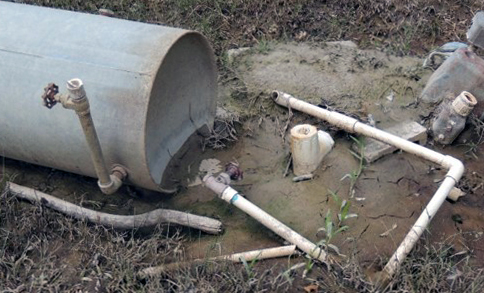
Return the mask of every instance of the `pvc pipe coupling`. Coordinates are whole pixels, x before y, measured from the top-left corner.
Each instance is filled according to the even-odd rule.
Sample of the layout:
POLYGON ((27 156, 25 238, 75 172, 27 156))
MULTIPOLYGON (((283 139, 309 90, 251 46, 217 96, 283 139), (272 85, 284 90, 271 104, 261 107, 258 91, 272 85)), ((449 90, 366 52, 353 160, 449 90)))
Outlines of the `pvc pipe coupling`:
POLYGON ((464 91, 456 97, 452 103, 452 106, 455 112, 460 115, 464 117, 467 117, 472 111, 476 105, 477 103, 477 99, 470 93, 466 91, 464 91))
POLYGON ((73 100, 78 100, 86 98, 86 94, 82 80, 78 78, 75 78, 68 81, 67 82, 67 88, 69 91, 73 100))

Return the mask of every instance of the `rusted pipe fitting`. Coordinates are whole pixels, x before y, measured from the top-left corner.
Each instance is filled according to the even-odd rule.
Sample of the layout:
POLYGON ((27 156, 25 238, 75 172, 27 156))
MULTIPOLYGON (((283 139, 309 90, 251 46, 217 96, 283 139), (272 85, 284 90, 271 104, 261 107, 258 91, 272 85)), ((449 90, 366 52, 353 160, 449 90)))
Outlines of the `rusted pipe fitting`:
POLYGON ((231 162, 226 165, 225 173, 228 174, 231 180, 242 180, 243 178, 243 172, 239 166, 239 164, 234 162, 231 162))
POLYGON ((112 166, 111 170, 111 174, 117 177, 121 180, 123 181, 127 178, 128 174, 128 173, 127 169, 123 166, 119 164, 116 164, 112 166))
POLYGON ((56 100, 61 103, 64 108, 74 110, 78 116, 85 116, 90 114, 90 106, 89 102, 87 98, 81 99, 75 99, 69 94, 57 94, 55 97, 56 100))
POLYGON ((115 193, 121 186, 123 182, 119 177, 113 174, 109 175, 110 180, 107 184, 103 184, 99 181, 98 180, 98 185, 100 189, 104 194, 109 195, 115 193))

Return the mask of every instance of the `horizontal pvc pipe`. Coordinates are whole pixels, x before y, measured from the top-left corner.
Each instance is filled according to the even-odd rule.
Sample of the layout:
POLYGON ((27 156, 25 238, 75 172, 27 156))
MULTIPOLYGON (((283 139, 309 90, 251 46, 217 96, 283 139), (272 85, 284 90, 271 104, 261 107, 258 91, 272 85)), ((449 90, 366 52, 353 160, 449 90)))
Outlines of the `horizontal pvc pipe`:
POLYGON ((278 247, 255 250, 227 255, 218 256, 205 259, 196 259, 192 261, 184 262, 178 262, 165 265, 158 266, 146 268, 139 272, 138 275, 143 278, 151 276, 159 275, 171 269, 178 269, 181 267, 188 266, 195 263, 203 263, 207 261, 223 261, 242 262, 242 260, 247 262, 255 260, 259 260, 293 255, 297 245, 289 245, 278 247))
POLYGON ((209 260, 225 260, 235 262, 240 262, 243 260, 247 261, 267 259, 270 258, 275 258, 279 257, 292 255, 295 251, 297 245, 286 245, 288 246, 275 247, 271 248, 261 249, 227 255, 220 256, 209 258, 209 260))
POLYGON ((373 127, 360 122, 357 120, 337 112, 327 110, 295 98, 288 94, 276 91, 273 91, 272 98, 277 104, 306 113, 326 121, 349 132, 361 134, 367 136, 394 146, 404 151, 421 156, 422 157, 437 164, 442 165, 445 155, 439 153, 394 135, 373 127))
POLYGON ((326 254, 322 249, 287 226, 243 197, 235 190, 229 186, 217 181, 212 175, 204 179, 205 185, 217 194, 220 198, 237 207, 271 230, 289 242, 296 245, 300 249, 312 257, 323 262, 326 261, 326 254))
POLYGON ((460 179, 464 171, 464 167, 462 162, 450 156, 444 155, 409 141, 362 123, 355 119, 342 114, 324 109, 297 99, 288 94, 276 91, 273 91, 272 96, 273 100, 280 105, 312 115, 339 127, 349 132, 361 134, 381 141, 440 165, 449 170, 440 186, 416 222, 413 226, 388 262, 383 271, 385 280, 391 278, 398 269, 408 254, 413 248, 420 237, 454 186, 460 179))

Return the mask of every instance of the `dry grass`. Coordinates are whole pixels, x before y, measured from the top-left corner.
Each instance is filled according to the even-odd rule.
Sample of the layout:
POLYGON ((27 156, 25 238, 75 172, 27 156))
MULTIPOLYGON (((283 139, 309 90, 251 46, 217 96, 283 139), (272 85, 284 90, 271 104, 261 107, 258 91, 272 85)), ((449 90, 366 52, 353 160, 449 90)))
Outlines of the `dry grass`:
MULTIPOLYGON (((0 197, 0 292, 114 291, 119 292, 145 291, 150 292, 266 292, 303 291, 303 285, 313 284, 317 289, 329 292, 376 292, 376 288, 367 281, 357 262, 353 259, 329 272, 324 265, 315 264, 307 279, 302 279, 302 269, 291 269, 285 265, 267 268, 261 263, 249 268, 225 263, 205 263, 174 271, 158 277, 140 280, 135 275, 141 268, 184 260, 184 239, 176 230, 159 227, 148 233, 137 231, 121 232, 73 220, 39 206, 32 206, 19 202, 4 192, 0 197)), ((220 67, 226 69, 226 51, 231 48, 257 46, 265 51, 269 42, 287 40, 303 41, 352 40, 364 48, 379 48, 395 54, 421 54, 444 42, 464 40, 473 13, 484 6, 482 2, 477 0, 449 1, 434 0, 428 1, 407 0, 397 1, 380 0, 376 1, 350 0, 346 1, 286 0, 274 1, 210 0, 148 0, 116 1, 28 0, 22 2, 97 14, 99 8, 111 9, 120 18, 199 30, 209 38, 217 54, 220 67)), ((470 265, 471 254, 455 252, 448 244, 433 245, 420 243, 407 260, 386 291, 395 292, 484 292, 484 280, 482 270, 470 265)), ((221 141, 218 135, 214 141, 221 141)))
MULTIPOLYGON (((302 259, 302 266, 294 266, 284 261, 275 266, 262 263, 245 265, 220 262, 197 263, 190 266, 168 271, 162 275, 141 280, 136 274, 143 268, 185 260, 184 249, 184 240, 178 230, 168 227, 158 227, 149 233, 138 231, 120 232, 74 220, 40 206, 33 206, 18 201, 7 193, 3 193, 0 199, 0 292, 101 292, 273 292, 302 291, 308 284, 325 292, 375 292, 379 290, 369 282, 355 259, 351 258, 328 272, 326 266, 316 263, 306 278, 302 277, 308 267, 302 259)), ((454 251, 451 245, 444 243, 433 246, 423 240, 411 254, 393 281, 384 291, 391 292, 482 292, 484 288, 484 271, 469 265, 472 255, 467 251, 454 251)))
POLYGON ((143 268, 184 260, 184 240, 179 231, 171 227, 158 227, 148 233, 137 231, 121 232, 71 219, 40 206, 33 206, 20 202, 15 198, 4 192, 0 198, 0 292, 80 292, 130 292, 134 291, 147 292, 239 292, 284 291, 290 284, 277 278, 277 274, 283 272, 283 268, 253 268, 249 273, 240 265, 229 263, 213 263, 195 264, 190 267, 182 268, 159 276, 146 279, 139 279, 136 274, 143 268))
POLYGON ((225 148, 232 143, 236 142, 238 140, 237 135, 238 135, 237 128, 241 124, 240 117, 236 114, 232 113, 222 110, 224 113, 215 117, 214 125, 208 137, 204 138, 203 145, 203 150, 207 147, 212 149, 217 150, 225 148))
MULTIPOLYGON (((455 251, 452 245, 446 242, 434 244, 423 238, 411 253, 403 264, 400 271, 386 288, 376 288, 364 278, 362 278, 361 268, 356 263, 351 261, 346 265, 340 268, 341 274, 340 281, 346 288, 350 287, 355 289, 359 292, 374 292, 378 290, 386 292, 482 292, 484 289, 484 278, 483 269, 469 265, 472 259, 470 251, 455 251)), ((387 262, 381 262, 382 265, 387 262)))
POLYGON ((2 289, 33 292, 48 291, 58 292, 67 290, 74 291, 81 289, 90 291, 105 288, 127 291, 143 288, 135 276, 137 269, 149 264, 176 258, 182 243, 178 234, 168 235, 158 228, 148 238, 134 237, 135 232, 123 233, 73 220, 39 206, 32 206, 19 202, 14 198, 5 193, 1 196, 0 223, 0 276, 2 289))
POLYGON ((428 1, 410 0, 396 1, 381 0, 375 1, 354 0, 342 1, 333 0, 325 1, 307 0, 253 1, 231 0, 149 0, 115 1, 96 0, 86 1, 58 0, 27 0, 22 2, 85 12, 96 13, 101 8, 106 8, 115 12, 116 17, 151 23, 194 29, 200 31, 208 37, 223 62, 225 50, 236 47, 252 46, 270 41, 289 40, 303 41, 310 40, 318 41, 347 39, 356 41, 361 47, 377 47, 399 54, 421 54, 444 42, 451 41, 465 40, 465 33, 470 23, 471 16, 478 10, 484 7, 483 2, 475 0, 451 1, 432 0, 428 1))

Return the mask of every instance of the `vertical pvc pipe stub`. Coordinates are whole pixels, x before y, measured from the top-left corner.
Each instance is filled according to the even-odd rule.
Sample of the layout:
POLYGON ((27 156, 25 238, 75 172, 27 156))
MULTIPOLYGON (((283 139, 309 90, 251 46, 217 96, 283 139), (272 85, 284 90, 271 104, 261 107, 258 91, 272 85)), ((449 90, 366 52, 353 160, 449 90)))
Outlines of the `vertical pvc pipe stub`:
POLYGON ((304 139, 312 136, 316 134, 318 132, 317 131, 316 127, 308 124, 300 124, 302 125, 297 125, 292 128, 290 132, 291 133, 291 137, 297 139, 304 139))
POLYGON ((311 173, 317 169, 323 158, 329 151, 334 143, 331 137, 327 134, 321 131, 318 131, 315 126, 307 124, 300 124, 302 125, 297 125, 291 129, 290 133, 291 137, 291 150, 293 161, 293 171, 296 176, 306 175, 311 173))
POLYGON ((72 94, 71 97, 74 100, 78 100, 82 99, 87 96, 86 95, 86 94, 82 80, 78 78, 74 78, 68 81, 67 80, 66 86, 70 93, 72 94))

